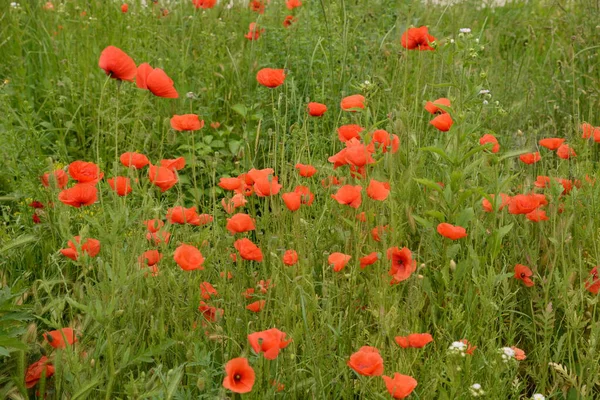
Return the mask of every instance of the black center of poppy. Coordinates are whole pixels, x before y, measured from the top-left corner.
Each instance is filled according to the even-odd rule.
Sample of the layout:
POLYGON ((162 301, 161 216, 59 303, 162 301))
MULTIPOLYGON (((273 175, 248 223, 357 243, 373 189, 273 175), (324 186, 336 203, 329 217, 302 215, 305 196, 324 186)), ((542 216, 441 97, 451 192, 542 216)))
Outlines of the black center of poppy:
POLYGON ((241 376, 239 373, 234 375, 234 380, 236 381, 240 381, 242 377, 241 376))
POLYGON ((521 278, 525 278, 526 277, 525 273, 522 273, 520 274, 521 278))

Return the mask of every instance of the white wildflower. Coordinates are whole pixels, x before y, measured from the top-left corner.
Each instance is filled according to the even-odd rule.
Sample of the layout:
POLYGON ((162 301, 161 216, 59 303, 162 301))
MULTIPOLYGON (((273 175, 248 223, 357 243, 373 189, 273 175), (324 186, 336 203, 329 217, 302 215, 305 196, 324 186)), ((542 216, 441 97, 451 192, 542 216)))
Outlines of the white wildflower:
POLYGON ((544 400, 546 399, 544 395, 537 393, 533 395, 531 399, 534 400, 544 400))
POLYGON ((471 29, 469 28, 460 28, 459 32, 462 33, 467 33, 465 34, 471 33, 471 29))
POLYGON ((478 397, 484 395, 485 393, 482 389, 481 385, 477 383, 476 383, 472 385, 471 386, 469 389, 473 397, 478 397))

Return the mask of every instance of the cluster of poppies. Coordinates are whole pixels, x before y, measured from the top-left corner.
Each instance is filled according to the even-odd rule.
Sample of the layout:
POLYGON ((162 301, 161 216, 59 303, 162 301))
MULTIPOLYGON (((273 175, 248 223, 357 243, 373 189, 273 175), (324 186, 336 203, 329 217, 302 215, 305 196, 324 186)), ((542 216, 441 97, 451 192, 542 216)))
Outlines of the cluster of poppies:
MULTIPOLYGON (((321 182, 322 189, 331 191, 328 197, 347 210, 358 210, 364 201, 383 202, 391 196, 392 188, 384 176, 376 180, 378 162, 397 153, 400 147, 400 137, 381 129, 370 131, 354 122, 337 127, 340 150, 327 158, 334 170, 347 171, 346 176, 326 176, 321 182)), ((313 204, 315 197, 310 184, 285 187, 272 168, 252 169, 240 175, 221 177, 218 186, 228 193, 220 202, 228 217, 224 227, 235 239, 230 259, 261 263, 264 257, 260 247, 244 234, 257 230, 257 220, 247 213, 241 212, 251 195, 260 198, 279 198, 290 213, 313 204)), ((173 80, 161 69, 144 62, 137 67, 132 58, 119 48, 108 46, 101 53, 98 65, 113 79, 135 82, 136 86, 162 98, 179 98, 173 80)), ((78 160, 68 165, 68 173, 61 169, 46 173, 40 178, 44 186, 59 189, 58 200, 63 204, 77 208, 94 204, 98 198, 98 184, 105 175, 95 163, 78 160), (77 183, 68 188, 70 178, 77 183)), ((397 372, 391 377, 383 375, 383 359, 377 347, 363 346, 346 363, 361 376, 381 376, 392 398, 402 399, 410 395, 417 385, 417 379, 397 372)), ((205 226, 214 222, 214 215, 198 212, 197 207, 173 206, 167 210, 164 219, 151 219, 143 221, 150 246, 168 245, 171 235, 169 229, 177 225, 205 226)), ((146 155, 136 152, 127 152, 120 155, 120 162, 130 173, 148 167, 148 181, 165 193, 179 182, 178 172, 186 166, 185 158, 163 159, 154 166, 146 155)), ((491 213, 507 209, 510 214, 525 215, 528 220, 538 222, 549 219, 543 208, 549 204, 545 194, 535 193, 508 195, 500 192, 498 198, 492 194, 482 200, 483 211, 491 213)), ((237 393, 248 393, 253 389, 255 373, 247 358, 237 357, 226 363, 223 387, 237 393)), ((389 247, 386 251, 391 286, 410 279, 418 264, 408 247, 389 247)), ((291 342, 285 333, 275 328, 248 335, 248 340, 254 352, 271 361, 291 342)), ((204 270, 205 258, 197 245, 182 242, 173 251, 172 258, 182 271, 204 270)), ((71 260, 80 261, 83 256, 93 258, 102 250, 98 239, 74 236, 60 252, 71 260)), ((449 132, 454 124, 451 114, 451 101, 445 97, 426 102, 425 109, 435 117, 429 123, 441 132, 449 132)), ((224 315, 224 310, 215 306, 212 300, 220 295, 209 281, 203 281, 199 287, 201 299, 198 309, 204 319, 203 324, 215 322, 224 315)), ((409 50, 434 50, 436 39, 429 34, 427 27, 409 28, 402 36, 400 45, 409 50)), ((257 84, 274 90, 285 83, 287 71, 283 69, 263 68, 256 73, 257 84)), ((267 305, 264 299, 255 300, 258 293, 265 294, 274 284, 269 280, 259 280, 254 288, 248 288, 242 295, 251 302, 245 309, 259 313, 267 305)), ((170 121, 172 129, 179 132, 193 132, 203 129, 205 123, 195 114, 176 115, 170 121)), ((27 387, 33 387, 43 375, 50 377, 55 371, 49 359, 45 356, 28 368, 26 375, 27 387)), ((540 146, 553 151, 563 160, 577 157, 574 150, 561 138, 547 138, 539 141, 540 146)), ((402 348, 422 348, 434 340, 429 333, 413 333, 406 336, 396 336, 394 341, 402 348)), ((158 263, 164 258, 159 248, 151 248, 139 255, 138 263, 156 277, 159 273, 158 263)), ((44 335, 48 343, 55 348, 63 348, 78 341, 70 327, 44 335)), ((128 196, 139 181, 126 176, 115 176, 106 180, 110 188, 119 196, 128 196)), ((534 186, 540 190, 560 183, 563 196, 582 184, 578 181, 539 176, 534 186)), ((340 108, 351 116, 366 108, 366 98, 359 93, 341 98, 340 108)), ((438 234, 450 240, 461 240, 469 235, 464 227, 444 222, 436 226, 438 234)), ((326 259, 334 272, 341 272, 352 259, 352 255, 333 251, 326 259)), ((528 287, 534 286, 531 268, 518 263, 514 268, 514 277, 528 287)), ((308 182, 318 173, 317 168, 310 164, 296 163, 295 168, 299 176, 308 182)), ((493 134, 484 134, 478 142, 493 154, 500 152, 500 144, 493 134)), ((328 105, 317 102, 308 102, 306 112, 311 117, 320 118, 328 111, 328 105)), ((362 269, 381 260, 380 253, 371 248, 358 260, 362 269)), ((585 285, 592 294, 600 292, 600 275, 595 267, 585 285)), ((281 260, 285 266, 294 266, 300 259, 295 249, 286 249, 281 260)), ((600 141, 600 129, 584 123, 582 138, 600 141)), ((369 228, 373 241, 378 242, 391 228, 385 224, 369 228)), ((520 159, 524 164, 535 164, 541 160, 540 152, 521 154, 520 159)), ((264 31, 253 21, 245 38, 256 41, 264 31)), ((248 4, 253 11, 263 13, 268 2, 255 0, 248 4)), ((216 0, 192 0, 196 8, 213 8, 216 0)), ((525 359, 524 351, 512 346, 515 360, 525 359)), ((300 0, 287 0, 287 8, 292 10, 302 5, 300 0)), ((476 347, 462 339, 466 354, 472 354, 476 347)), ((368 221, 365 212, 357 212, 356 218, 362 222, 368 221)), ((287 15, 284 25, 289 26, 297 17, 287 15)), ((31 206, 37 209, 43 208, 42 203, 31 206)), ((276 388, 283 389, 282 385, 276 382, 276 388)))

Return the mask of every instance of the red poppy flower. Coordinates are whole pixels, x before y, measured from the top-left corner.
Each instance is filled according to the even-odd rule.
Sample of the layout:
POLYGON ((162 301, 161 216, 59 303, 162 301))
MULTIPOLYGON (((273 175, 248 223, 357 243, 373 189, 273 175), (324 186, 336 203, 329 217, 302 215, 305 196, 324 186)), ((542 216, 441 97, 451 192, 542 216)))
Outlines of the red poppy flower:
POLYGON ((248 339, 251 346, 256 354, 262 353, 265 358, 269 360, 273 360, 277 358, 280 350, 285 348, 292 340, 286 340, 286 333, 274 328, 260 332, 256 332, 248 335, 248 339))
POLYGON ((432 101, 434 102, 428 101, 427 102, 425 106, 425 110, 432 114, 442 113, 440 114, 446 113, 446 111, 441 108, 437 107, 440 105, 448 108, 451 107, 451 103, 449 99, 445 98, 437 98, 439 99, 432 101))
POLYGON ((108 179, 107 181, 113 191, 114 191, 120 196, 125 196, 130 193, 131 193, 132 189, 130 179, 126 177, 120 176, 108 179))
POLYGON ((514 346, 511 347, 511 348, 514 352, 515 353, 514 358, 519 361, 522 361, 526 359, 526 355, 524 351, 514 346))
POLYGON ((124 3, 123 5, 122 3, 121 10, 124 14, 125 13, 127 12, 129 7, 128 4, 124 3))
POLYGON ((600 127, 595 127, 588 123, 583 123, 580 125, 582 132, 582 136, 580 136, 584 139, 588 139, 593 136, 594 137, 594 141, 600 141, 595 139, 600 138, 600 127))
POLYGON ((301 194, 294 192, 290 192, 286 193, 283 193, 281 197, 285 204, 288 209, 289 210, 293 212, 298 210, 300 208, 301 204, 301 194))
POLYGON ((589 277, 585 284, 585 288, 591 293, 595 295, 600 291, 600 277, 598 269, 598 267, 594 267, 590 272, 589 277))
POLYGON ((345 205, 349 205, 350 207, 357 208, 361 205, 362 199, 361 195, 362 187, 358 186, 344 185, 339 189, 335 195, 331 195, 332 198, 336 200, 340 204, 345 205))
POLYGON ((186 114, 184 115, 175 115, 170 119, 171 126, 174 130, 181 131, 193 131, 200 130, 204 125, 204 120, 199 119, 198 115, 194 114, 186 114))
MULTIPOLYGON (((499 206, 498 210, 500 211, 508 205, 509 205, 510 201, 511 201, 511 197, 506 194, 502 193, 500 193, 501 200, 501 204, 499 206)), ((492 212, 494 209, 494 207, 490 201, 485 198, 482 201, 482 206, 485 212, 492 212)), ((495 200, 495 195, 491 193, 490 197, 495 200)))
POLYGON ((526 195, 520 194, 512 197, 509 206, 509 210, 508 210, 510 214, 528 214, 547 202, 544 195, 540 195, 532 194, 526 195))
POLYGON ((237 193, 230 199, 225 199, 227 198, 222 199, 221 203, 226 212, 230 214, 236 209, 245 205, 247 201, 242 193, 237 193))
POLYGON ((178 93, 174 87, 174 83, 170 77, 160 68, 155 68, 146 78, 146 83, 148 90, 158 97, 167 98, 179 98, 178 93))
POLYGON ((341 271, 346 265, 351 258, 351 256, 349 255, 338 252, 333 252, 335 253, 330 254, 328 258, 328 264, 333 266, 334 271, 337 272, 341 271))
POLYGON ((295 165, 295 168, 298 169, 300 176, 305 177, 311 177, 318 171, 315 167, 311 165, 307 165, 299 163, 295 165))
POLYGON ((404 399, 409 396, 416 387, 418 383, 413 377, 395 372, 393 378, 383 375, 382 377, 385 383, 387 389, 391 396, 395 399, 404 399))
POLYGON ((256 180, 253 185, 254 191, 258 197, 265 197, 274 195, 278 194, 282 186, 278 182, 278 177, 263 177, 256 180))
POLYGON ((38 361, 30 365, 27 370, 25 376, 25 385, 27 389, 34 387, 44 374, 46 378, 50 377, 54 374, 55 370, 53 366, 49 361, 49 360, 46 356, 42 356, 38 361))
POLYGON ((378 242, 382 241, 381 240, 381 237, 385 232, 389 231, 389 226, 385 225, 387 226, 378 226, 374 227, 371 231, 371 235, 373 239, 374 240, 378 242))
POLYGON ((461 339, 460 342, 465 344, 466 346, 467 344, 467 348, 465 352, 467 354, 472 355, 477 348, 477 346, 472 346, 469 342, 469 341, 465 339, 461 339))
POLYGON ((283 84, 285 79, 286 75, 283 69, 278 69, 264 68, 259 70, 256 76, 258 83, 269 88, 275 88, 283 84))
POLYGON ((169 232, 163 231, 159 231, 155 232, 149 232, 145 235, 147 240, 151 240, 153 241, 155 245, 159 245, 163 243, 166 244, 169 242, 171 235, 169 232))
POLYGON ((383 360, 377 348, 368 346, 362 346, 357 353, 352 354, 347 364, 360 375, 369 376, 379 376, 383 374, 383 360))
POLYGON ((492 154, 493 153, 498 153, 500 149, 500 146, 496 138, 496 137, 491 134, 485 134, 480 138, 479 142, 481 146, 488 144, 494 144, 491 149, 492 154))
POLYGON ((219 318, 223 316, 224 314, 224 310, 222 309, 218 309, 214 306, 210 306, 206 303, 204 301, 200 301, 198 309, 203 315, 206 320, 210 322, 215 322, 219 318))
POLYGON ((204 258, 199 250, 195 247, 191 245, 181 244, 175 251, 173 256, 175 261, 180 267, 181 269, 186 271, 197 270, 204 270, 203 266, 204 258))
POLYGON ((390 192, 390 184, 387 182, 380 182, 372 178, 367 188, 367 194, 371 199, 381 201, 386 200, 390 192))
POLYGON ((434 126, 434 127, 443 132, 449 131, 453 124, 453 121, 449 113, 445 113, 437 116, 432 120, 431 119, 430 124, 434 126))
POLYGON ((345 204, 351 206, 349 207, 358 208, 362 201, 361 195, 362 187, 358 186, 345 185, 340 187, 335 195, 330 196, 341 204, 345 204))
POLYGON ((336 186, 340 185, 343 181, 344 180, 343 178, 339 179, 337 177, 333 176, 329 176, 323 180, 322 179, 321 184, 323 188, 328 188, 332 186, 336 186))
POLYGON ((36 209, 43 209, 44 207, 43 203, 42 203, 39 201, 34 201, 30 203, 29 202, 28 206, 33 208, 36 209))
POLYGON ((136 85, 138 88, 148 90, 147 81, 148 75, 154 70, 149 63, 141 63, 137 68, 136 77, 135 75, 136 85))
POLYGON ((166 218, 170 223, 175 224, 185 224, 187 223, 198 226, 200 225, 200 220, 199 216, 195 207, 186 208, 182 206, 176 206, 178 207, 169 208, 167 211, 166 218))
POLYGON ((112 46, 108 46, 101 53, 98 64, 100 68, 104 70, 106 74, 112 78, 119 80, 133 81, 137 71, 136 65, 132 58, 119 48, 112 46))
POLYGON ((259 29, 258 25, 254 22, 253 22, 249 24, 249 31, 243 36, 249 40, 258 40, 260 36, 264 33, 265 29, 259 29))
POLYGON ((210 127, 214 129, 218 129, 221 125, 220 122, 216 121, 215 122, 211 122, 210 127))
POLYGON ((162 258, 162 254, 157 250, 148 250, 143 253, 138 259, 139 264, 142 266, 148 265, 147 266, 151 267, 157 264, 162 258))
POLYGON ((233 235, 237 233, 241 233, 250 231, 255 230, 255 222, 253 218, 246 214, 242 213, 238 213, 227 219, 226 229, 233 235))
POLYGON ((358 139, 354 138, 346 142, 345 152, 342 152, 346 163, 350 164, 352 166, 359 168, 363 167, 368 164, 376 163, 372 156, 374 150, 374 146, 367 146, 359 141, 358 139))
POLYGON ((383 153, 385 153, 391 150, 392 154, 396 153, 399 149, 400 143, 399 139, 397 135, 390 135, 387 131, 383 130, 375 130, 372 135, 372 141, 376 146, 377 148, 381 148, 383 153))
POLYGON ((255 313, 257 313, 261 311, 264 307, 266 303, 266 301, 264 300, 260 300, 252 303, 247 306, 246 305, 246 309, 255 313))
POLYGON ((80 246, 80 250, 84 253, 88 254, 89 257, 95 257, 100 251, 101 246, 99 240, 91 238, 87 238, 85 242, 80 245, 81 239, 80 236, 74 236, 73 240, 76 242, 69 240, 67 244, 68 248, 59 250, 63 255, 77 262, 79 255, 77 247, 80 246))
POLYGON ((144 224, 149 232, 154 233, 158 231, 164 226, 164 222, 162 220, 156 219, 150 219, 152 220, 148 220, 144 221, 144 224))
POLYGON ((251 10, 260 14, 264 14, 266 3, 265 5, 264 0, 251 0, 249 3, 249 7, 251 10))
POLYGON ((249 364, 247 359, 242 357, 238 358, 234 358, 225 365, 226 375, 223 381, 223 387, 236 393, 250 393, 255 382, 255 372, 249 364))
POLYGON ((531 221, 536 222, 548 220, 549 218, 544 210, 536 209, 531 212, 526 214, 526 218, 531 221))
POLYGON ((265 168, 260 170, 253 168, 245 174, 239 176, 238 178, 243 179, 247 185, 252 185, 258 180, 264 178, 269 178, 275 171, 271 168, 265 168))
POLYGON ((149 179, 153 184, 161 189, 161 192, 165 192, 172 187, 178 182, 178 179, 174 172, 169 168, 150 165, 149 170, 149 179))
POLYGON ((92 184, 85 183, 81 183, 76 185, 71 188, 63 190, 59 193, 58 198, 62 203, 68 205, 78 208, 82 206, 87 206, 93 204, 97 201, 97 188, 92 184))
POLYGON ((391 267, 388 275, 392 276, 391 284, 396 284, 409 278, 416 269, 416 261, 412 257, 412 252, 408 248, 404 247, 401 250, 397 247, 392 247, 387 250, 387 257, 391 262, 391 267))
POLYGON ((209 9, 213 8, 216 4, 218 0, 192 0, 194 5, 196 9, 201 8, 205 9, 209 9))
POLYGON ((577 156, 576 152, 567 144, 561 144, 557 150, 557 156, 562 159, 569 159, 577 156))
POLYGON ((410 28, 402 34, 401 41, 401 46, 409 50, 417 49, 420 50, 433 50, 435 49, 429 45, 437 39, 428 33, 428 27, 423 26, 418 28, 410 28))
POLYGON ((287 15, 284 19, 283 23, 282 24, 285 28, 289 28, 291 25, 297 22, 298 18, 297 18, 292 15, 287 15))
POLYGON ((67 344, 72 345, 77 342, 77 338, 72 328, 63 328, 59 330, 55 330, 42 334, 50 346, 57 349, 63 349, 67 347, 67 344))
POLYGON ((297 263, 299 258, 297 252, 294 250, 286 250, 286 251, 283 256, 283 263, 288 266, 292 266, 296 264, 297 263))
MULTIPOLYGON (((327 110, 327 106, 324 104, 315 102, 312 102, 308 103, 308 111, 310 116, 317 117, 321 117, 327 110)), ((288 20, 288 17, 292 17, 292 19, 290 19, 290 25, 293 18, 292 16, 289 16, 285 18, 288 20)), ((284 21, 284 25, 285 27, 285 23, 284 21)))
POLYGON ((228 190, 232 191, 240 189, 244 183, 240 178, 234 177, 227 177, 223 178, 220 178, 220 180, 218 184, 218 186, 226 190, 228 190))
POLYGON ((160 160, 160 165, 173 171, 176 170, 180 170, 184 168, 186 163, 186 162, 184 157, 179 157, 175 159, 164 159, 160 160))
POLYGON ((337 129, 338 135, 339 140, 344 143, 354 138, 360 139, 360 133, 365 129, 360 126, 355 124, 349 124, 341 126, 337 129))
POLYGON ((563 143, 566 139, 560 138, 545 138, 547 139, 542 139, 539 141, 539 145, 546 148, 550 150, 557 150, 563 143))
POLYGON ((457 240, 463 238, 467 236, 466 229, 462 227, 453 225, 446 223, 440 223, 437 227, 437 231, 439 234, 452 240, 457 240))
POLYGON ((294 192, 295 193, 300 195, 301 203, 308 206, 312 205, 312 204, 314 200, 314 194, 311 192, 309 187, 301 185, 299 185, 295 187, 294 192))
POLYGON ((516 264, 514 268, 514 277, 517 279, 522 281, 525 285, 525 286, 530 287, 534 286, 534 282, 530 279, 533 274, 531 270, 526 266, 521 264, 516 264))
POLYGON ((287 0, 286 5, 289 10, 293 10, 295 8, 302 6, 302 2, 299 0, 287 0))
POLYGON ((379 253, 375 252, 373 252, 359 259, 360 263, 360 268, 363 269, 367 266, 371 265, 378 261, 379 257, 379 253))
POLYGON ((520 155, 519 158, 523 163, 531 165, 536 163, 541 160, 541 156, 539 152, 535 152, 531 153, 528 153, 520 155))
POLYGON ((136 169, 140 169, 144 167, 149 164, 148 158, 143 154, 138 153, 134 152, 125 152, 120 157, 120 161, 124 167, 133 167, 136 169))
POLYGON ((201 296, 204 300, 208 300, 212 297, 214 297, 218 296, 218 293, 216 289, 210 283, 205 281, 200 284, 201 296))
POLYGON ((43 186, 48 187, 52 186, 53 187, 57 187, 63 189, 68 183, 69 178, 65 171, 61 169, 54 171, 50 173, 46 173, 41 176, 41 181, 43 186))
POLYGON ((68 169, 69 173, 72 178, 80 183, 87 183, 95 185, 104 175, 100 170, 98 166, 92 162, 78 161, 74 161, 69 165, 68 169))
POLYGON ((244 260, 248 260, 260 262, 263 260, 263 255, 261 249, 253 243, 253 242, 246 238, 235 240, 234 244, 234 248, 238 251, 240 255, 244 260))
POLYGON ((403 348, 421 348, 425 347, 429 343, 433 341, 432 336, 428 333, 414 333, 404 337, 400 336, 396 336, 395 340, 398 345, 403 348))
POLYGON ((342 110, 347 111, 354 112, 359 111, 356 109, 365 109, 364 101, 365 103, 365 97, 361 95, 355 94, 357 95, 346 96, 348 97, 343 98, 340 104, 342 110))

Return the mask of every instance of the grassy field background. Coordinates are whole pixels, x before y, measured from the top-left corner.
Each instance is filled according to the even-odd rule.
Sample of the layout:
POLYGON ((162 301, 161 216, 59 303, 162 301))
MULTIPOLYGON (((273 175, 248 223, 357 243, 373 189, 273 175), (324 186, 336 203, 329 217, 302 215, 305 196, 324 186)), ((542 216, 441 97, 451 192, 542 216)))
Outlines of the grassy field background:
POLYGON ((599 229, 598 143, 581 138, 581 122, 600 125, 599 3, 591 2, 532 1, 491 8, 470 0, 448 8, 414 1, 308 0, 291 12, 282 1, 272 0, 261 15, 241 4, 196 10, 190 0, 144 6, 133 0, 124 14, 119 3, 100 1, 55 1, 50 11, 41 2, 24 0, 16 7, 4 0, 0 9, 0 219, 0 398, 50 398, 163 399, 234 398, 222 385, 227 360, 247 356, 256 373, 256 384, 246 398, 391 399, 381 378, 358 376, 346 363, 361 346, 377 346, 385 362, 385 375, 401 372, 419 381, 410 399, 460 399, 473 397, 472 384, 480 384, 486 399, 529 399, 537 392, 549 399, 592 399, 600 397, 600 333, 598 297, 586 289, 590 271, 600 260, 599 229), (316 200, 292 214, 278 196, 249 198, 244 211, 256 219, 257 230, 233 237, 225 228, 228 217, 220 201, 229 194, 217 185, 220 178, 242 174, 253 168, 273 168, 286 193, 298 185, 309 186, 316 200), (334 169, 327 159, 342 148, 335 129, 344 124, 360 124, 367 134, 381 128, 400 138, 400 151, 380 156, 365 180, 353 179, 345 168, 334 169), (123 50, 137 62, 162 68, 174 80, 179 99, 161 99, 127 82, 111 81, 97 65, 101 51, 110 44, 123 50), (78 209, 59 203, 57 190, 42 187, 39 176, 78 160, 95 162, 104 173, 97 204, 78 209), (157 277, 138 266, 138 256, 150 248, 143 220, 165 217, 168 207, 193 207, 215 219, 203 227, 167 224, 172 240, 158 248, 163 255, 157 277), (187 161, 176 186, 163 194, 148 182, 146 171, 126 170, 117 159, 125 150, 145 153, 152 162, 184 156, 187 161), (480 203, 488 195, 530 193, 546 193, 548 221, 533 222, 504 210, 485 214, 480 203), (272 361, 252 352, 247 335, 275 327, 294 340, 272 361), (419 267, 410 279, 389 285, 387 248, 409 247, 419 267), (356 210, 331 199, 337 188, 320 185, 329 176, 344 177, 349 184, 363 185, 363 204, 356 210), (442 97, 452 99, 453 128, 444 134, 431 126, 424 102, 442 97), (438 39, 435 51, 406 51, 399 42, 408 27, 423 25, 438 39), (101 241, 100 255, 72 261, 59 253, 76 234, 101 241), (203 271, 181 271, 172 254, 182 242, 198 247, 206 259, 203 271), (25 370, 44 353, 51 359, 56 372, 33 389, 25 389, 25 370), (225 312, 216 322, 208 322, 198 310, 201 283, 207 281, 220 292, 210 303, 225 312), (231 261, 234 240, 244 235, 260 246, 263 262, 231 261), (67 349, 52 350, 41 334, 65 327, 74 327, 79 341, 67 349), (196 113, 207 124, 200 132, 174 132, 169 121, 174 114, 196 113), (285 84, 272 90, 257 84, 256 72, 265 67, 287 69, 285 84), (578 156, 565 161, 538 144, 540 138, 563 137, 578 156), (415 332, 432 334, 434 341, 421 349, 402 349, 393 338, 415 332), (117 197, 105 180, 118 174, 139 180, 128 197, 117 197), (390 182, 391 194, 383 203, 367 198, 365 191, 370 178, 390 182), (542 190, 533 185, 539 175, 581 181, 566 195, 559 183, 542 190), (442 222, 464 226, 469 236, 454 242, 439 235, 435 227, 442 222), (357 114, 340 110, 340 100, 352 93, 366 96, 366 108, 357 114), (478 347, 473 354, 461 358, 448 352, 451 343, 463 339, 478 347), (516 263, 531 267, 535 286, 529 288, 513 277, 516 263), (527 359, 505 363, 498 350, 505 346, 524 349, 527 359), (327 257, 337 251, 353 256, 343 271, 334 272, 327 257), (494 155, 478 143, 484 133, 494 134, 502 148, 494 155), (248 301, 241 293, 268 278, 273 286, 248 301), (327 104, 327 114, 312 119, 305 109, 310 101, 327 104), (313 164, 319 172, 312 178, 301 178, 294 168, 296 163, 313 164), (378 263, 361 270, 357 259, 372 252, 381 253, 378 263), (543 159, 532 166, 521 163, 518 155, 539 150, 543 159), (257 41, 244 38, 251 21, 266 29, 257 41), (297 250, 300 262, 290 268, 281 261, 286 249, 297 250), (391 229, 377 243, 370 230, 387 224, 391 229), (267 301, 259 314, 245 309, 254 300, 267 301), (289 29, 281 25, 287 14, 299 18, 289 29), (46 206, 37 211, 28 206, 35 199, 46 206), (278 393, 274 380, 286 386, 278 393), (34 211, 42 223, 33 224, 34 211))

